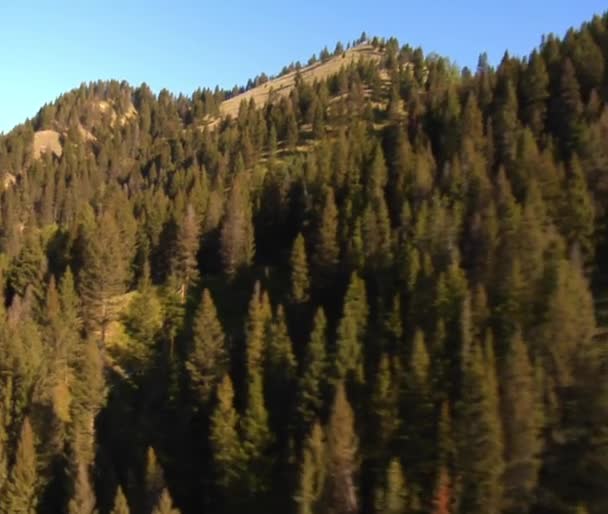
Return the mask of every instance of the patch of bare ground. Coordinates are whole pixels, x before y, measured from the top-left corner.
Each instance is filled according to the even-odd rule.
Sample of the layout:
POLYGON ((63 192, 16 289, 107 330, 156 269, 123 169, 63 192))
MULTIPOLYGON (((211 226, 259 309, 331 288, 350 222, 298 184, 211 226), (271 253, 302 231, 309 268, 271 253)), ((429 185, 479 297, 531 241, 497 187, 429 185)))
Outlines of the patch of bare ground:
POLYGON ((62 146, 60 140, 60 133, 54 130, 42 130, 34 133, 33 146, 32 155, 34 159, 39 159, 43 153, 51 152, 59 158, 62 154, 62 146))

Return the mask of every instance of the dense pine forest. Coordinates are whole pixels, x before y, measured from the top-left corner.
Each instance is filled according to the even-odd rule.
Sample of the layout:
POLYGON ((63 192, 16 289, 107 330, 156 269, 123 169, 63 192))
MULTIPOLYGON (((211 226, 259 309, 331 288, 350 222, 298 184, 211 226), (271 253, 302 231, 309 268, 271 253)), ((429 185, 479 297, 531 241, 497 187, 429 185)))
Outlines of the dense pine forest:
POLYGON ((294 75, 293 86, 276 91, 265 74, 232 91, 201 89, 189 97, 116 82, 87 83, 44 106, 35 117, 0 137, 0 369, 0 513, 139 514, 213 513, 340 514, 606 514, 608 503, 608 13, 559 38, 550 34, 527 58, 504 57, 496 68, 482 55, 476 70, 457 68, 450 60, 388 39, 366 37, 285 68, 279 76, 294 75), (268 88, 267 101, 241 100, 237 116, 223 114, 222 103, 257 87, 268 88), (336 72, 312 79, 305 70, 331 60, 336 72), (359 59, 345 58, 364 48, 359 59))

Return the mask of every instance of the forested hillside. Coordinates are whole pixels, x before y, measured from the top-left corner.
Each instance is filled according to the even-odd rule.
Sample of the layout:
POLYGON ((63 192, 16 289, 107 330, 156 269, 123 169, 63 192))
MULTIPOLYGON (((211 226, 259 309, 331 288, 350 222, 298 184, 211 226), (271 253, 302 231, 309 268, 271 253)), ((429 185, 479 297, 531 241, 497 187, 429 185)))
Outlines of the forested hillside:
MULTIPOLYGON (((560 38, 550 36, 525 59, 506 55, 495 69, 482 54, 477 70, 458 69, 447 59, 387 40, 363 36, 352 45, 372 45, 371 58, 348 59, 342 45, 320 57, 332 74, 305 77, 298 63, 282 71, 295 74, 288 93, 269 93, 266 104, 242 101, 236 115, 227 117, 221 103, 246 91, 198 90, 189 98, 112 81, 83 85, 43 107, 35 117, 0 138, 0 274, 4 301, 0 303, 0 513, 139 514, 199 513, 354 514, 605 514, 608 510, 608 246, 608 17, 607 13, 560 38)), ((249 89, 267 82, 265 75, 249 81, 249 89)))

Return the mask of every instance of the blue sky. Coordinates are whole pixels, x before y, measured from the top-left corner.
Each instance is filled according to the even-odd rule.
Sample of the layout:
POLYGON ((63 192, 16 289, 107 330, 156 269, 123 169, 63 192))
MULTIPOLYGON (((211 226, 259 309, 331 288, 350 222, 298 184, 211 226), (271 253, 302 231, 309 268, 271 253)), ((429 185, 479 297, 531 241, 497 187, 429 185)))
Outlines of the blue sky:
POLYGON ((268 0, 162 1, 32 0, 25 2, 0 1, 0 131, 6 131, 37 112, 40 106, 84 81, 115 78, 137 85, 145 81, 157 92, 162 88, 189 94, 199 86, 234 86, 263 71, 273 75, 291 61, 303 61, 326 45, 332 49, 337 40, 347 41, 357 38, 363 30, 373 35, 398 37, 399 41, 450 57, 459 65, 475 66, 479 52, 488 51, 491 63, 498 63, 505 49, 516 55, 523 55, 539 44, 541 35, 552 32, 562 36, 570 26, 575 26, 608 8, 604 0, 512 0, 505 2, 490 0, 375 0, 278 2, 268 0))

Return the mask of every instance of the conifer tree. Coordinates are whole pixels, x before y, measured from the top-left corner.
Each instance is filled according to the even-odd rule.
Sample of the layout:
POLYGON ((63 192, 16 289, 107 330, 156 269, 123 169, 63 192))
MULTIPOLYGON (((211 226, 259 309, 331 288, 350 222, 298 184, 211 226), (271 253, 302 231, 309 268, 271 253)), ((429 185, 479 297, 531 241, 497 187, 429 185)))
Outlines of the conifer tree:
POLYGON ((162 492, 166 486, 163 470, 154 450, 152 447, 148 447, 146 454, 146 459, 144 473, 144 504, 147 511, 150 511, 156 504, 162 492))
POLYGON ((83 463, 78 463, 74 480, 74 491, 68 505, 68 510, 69 514, 97 514, 96 502, 96 498, 90 482, 89 473, 85 464, 83 463))
POLYGON ((191 386, 197 396, 203 403, 207 403, 215 387, 226 371, 228 363, 228 358, 225 343, 225 337, 220 323, 217 316, 217 312, 211 296, 209 290, 205 289, 202 294, 202 298, 196 313, 193 326, 193 336, 190 353, 186 363, 186 368, 189 374, 191 386))
POLYGON ((24 244, 19 254, 15 259, 10 269, 8 279, 8 284, 14 292, 22 297, 26 295, 26 290, 30 290, 38 304, 37 308, 42 306, 44 299, 44 277, 47 271, 47 260, 41 243, 40 236, 31 227, 26 232, 24 244))
POLYGON ((318 308, 314 317, 312 329, 305 353, 301 375, 298 386, 297 411, 302 421, 303 426, 307 426, 315 417, 319 416, 323 403, 324 392, 327 385, 327 380, 326 376, 328 368, 327 355, 327 320, 322 308, 318 308))
POLYGON ((310 288, 308 262, 306 254, 305 241, 301 233, 299 233, 294 242, 292 249, 290 261, 291 277, 291 298, 292 302, 299 304, 306 303, 309 299, 309 292, 310 288))
POLYGON ((22 424, 14 462, 0 499, 0 513, 5 514, 21 513, 28 514, 35 514, 37 510, 37 465, 34 436, 29 419, 25 418, 22 424))
POLYGON ((268 413, 265 403, 263 378, 261 373, 255 373, 248 378, 247 403, 245 411, 241 419, 241 428, 243 447, 248 463, 248 489, 251 494, 265 492, 269 485, 269 477, 270 465, 267 451, 273 440, 273 435, 269 426, 268 413))
POLYGON ((249 377, 261 373, 263 368, 263 361, 265 357, 266 351, 265 337, 267 329, 267 325, 270 315, 270 307, 266 293, 262 291, 259 281, 254 284, 254 290, 248 308, 247 320, 245 326, 246 348, 246 370, 249 377))
POLYGON ((407 379, 407 414, 417 421, 414 423, 405 424, 406 446, 409 457, 409 476, 418 483, 426 481, 435 471, 433 459, 433 444, 436 438, 433 432, 434 414, 434 408, 432 394, 431 371, 431 360, 422 330, 416 330, 412 344, 411 354, 409 360, 407 379))
POLYGON ((580 88, 573 65, 570 59, 565 59, 560 73, 558 94, 554 96, 553 119, 552 121, 555 133, 560 138, 565 150, 564 155, 569 158, 573 153, 578 151, 582 136, 581 115, 582 117, 583 107, 580 94, 580 88))
POLYGON ((445 467, 441 467, 438 475, 432 502, 432 514, 449 514, 453 512, 452 507, 452 502, 453 490, 448 473, 445 467))
POLYGON ((387 354, 383 353, 380 359, 376 376, 374 387, 372 392, 370 413, 373 417, 373 436, 375 441, 374 445, 378 450, 380 457, 384 457, 383 453, 388 449, 400 425, 399 408, 399 390, 396 377, 394 375, 393 364, 387 354))
POLYGON ((393 458, 389 463, 386 473, 385 481, 383 487, 377 490, 375 498, 375 512, 379 514, 405 514, 408 510, 408 492, 405 478, 399 459, 393 458))
POLYGON ((130 514, 130 511, 127 500, 124 494, 121 486, 119 485, 117 489, 111 514, 130 514))
POLYGON ((485 357, 479 344, 474 344, 465 358, 463 374, 462 401, 460 416, 461 430, 458 469, 462 477, 462 490, 460 498, 461 511, 473 514, 497 514, 501 511, 502 493, 502 475, 504 468, 502 430, 498 409, 498 393, 495 388, 494 362, 485 357))
POLYGON ((515 156, 516 140, 517 142, 516 132, 518 125, 518 119, 517 115, 518 111, 517 99, 514 87, 510 80, 506 79, 501 91, 497 95, 497 111, 494 116, 494 129, 493 133, 496 141, 496 147, 497 155, 500 164, 507 166, 513 162, 515 156))
POLYGON ((562 224, 564 236, 569 244, 580 250, 587 259, 593 256, 594 204, 588 190, 585 178, 579 161, 577 157, 573 156, 570 166, 570 172, 566 184, 564 203, 562 210, 562 224))
POLYGON ((158 502, 152 512, 152 514, 180 514, 179 509, 173 507, 173 501, 169 492, 168 489, 164 488, 158 501, 158 502))
POLYGON ((309 435, 306 440, 302 455, 299 472, 297 493, 294 499, 297 505, 297 510, 298 514, 313 514, 323 508, 326 477, 326 452, 323 431, 318 422, 315 422, 309 435))
POLYGON ((232 494, 242 478, 244 460, 244 456, 238 432, 239 418, 234 406, 234 391, 230 377, 226 373, 217 388, 217 404, 211 416, 210 423, 210 440, 217 483, 223 494, 228 495, 232 494))
POLYGON ((76 365, 75 378, 73 389, 73 400, 71 404, 71 440, 75 457, 85 468, 92 464, 95 454, 95 429, 94 424, 95 418, 105 401, 106 389, 102 356, 95 341, 89 340, 81 345, 76 365))
MULTIPOLYGON (((221 255, 225 273, 231 278, 238 272, 252 263, 255 252, 255 245, 252 218, 252 211, 248 180, 245 174, 242 170, 236 174, 233 180, 226 208, 226 213, 221 230, 221 255)), ((241 168, 245 167, 241 164, 241 168)))
POLYGON ((173 274, 177 279, 179 286, 179 293, 182 299, 185 299, 187 290, 198 280, 199 275, 197 258, 197 254, 199 249, 200 225, 194 209, 192 205, 188 205, 184 218, 178 225, 178 229, 176 243, 175 255, 171 264, 171 270, 173 274))
POLYGON ((356 483, 356 477, 358 470, 357 456, 358 450, 358 438, 355 431, 353 411, 348 401, 344 385, 340 383, 336 387, 336 392, 327 430, 328 477, 330 494, 329 498, 330 510, 337 514, 351 514, 359 511, 359 504, 356 483))
POLYGON ((154 344, 162 326, 162 306, 152 287, 149 276, 149 268, 146 262, 141 276, 137 292, 129 304, 124 320, 125 328, 133 340, 129 349, 134 361, 133 372, 142 373, 148 368, 154 355, 154 344))
POLYGON ((532 504, 540 466, 541 436, 539 395, 536 390, 535 372, 528 355, 528 350, 519 333, 512 339, 505 363, 505 368, 501 378, 503 386, 502 406, 504 425, 505 443, 504 512, 523 513, 528 512, 532 504))
POLYGON ((336 372, 338 379, 343 379, 352 374, 356 382, 362 383, 364 379, 364 360, 363 347, 365 334, 367 326, 368 308, 365 283, 357 274, 353 273, 344 301, 343 314, 337 329, 336 356, 336 372))
POLYGON ((129 275, 130 262, 125 261, 124 246, 115 220, 112 215, 106 212, 98 220, 96 233, 87 237, 85 250, 84 265, 80 275, 80 289, 85 315, 85 320, 89 334, 98 336, 103 345, 106 341, 106 334, 109 324, 116 319, 118 312, 118 303, 120 295, 125 292, 129 275))
POLYGON ((338 262, 340 251, 338 241, 338 211, 335 202, 333 190, 327 187, 324 193, 324 203, 318 223, 315 245, 315 263, 317 270, 317 276, 321 276, 325 277, 335 271, 336 266, 338 262))
POLYGON ((524 119, 528 124, 534 135, 538 139, 544 130, 546 118, 547 106, 547 101, 549 97, 549 77, 544 59, 537 51, 533 51, 523 74, 521 87, 524 100, 524 119))

